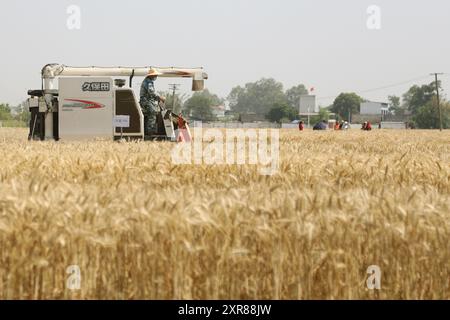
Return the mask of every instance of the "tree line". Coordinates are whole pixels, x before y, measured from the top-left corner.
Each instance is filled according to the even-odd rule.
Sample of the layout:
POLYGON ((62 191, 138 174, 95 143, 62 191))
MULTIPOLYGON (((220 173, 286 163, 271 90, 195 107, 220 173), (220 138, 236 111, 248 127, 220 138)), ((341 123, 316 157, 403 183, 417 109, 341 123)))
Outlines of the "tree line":
MULTIPOLYGON (((226 98, 222 98, 206 89, 200 92, 196 92, 191 96, 176 94, 167 91, 159 93, 167 97, 166 105, 177 113, 182 113, 195 120, 210 121, 217 120, 213 107, 224 105, 228 100, 230 110, 228 119, 236 119, 241 114, 254 114, 273 122, 291 121, 299 118, 299 104, 300 96, 309 93, 304 84, 296 85, 284 91, 283 84, 272 78, 263 78, 257 81, 234 87, 226 98)), ((417 128, 434 129, 439 128, 439 111, 437 105, 436 84, 433 82, 422 86, 414 85, 401 96, 389 96, 388 101, 390 105, 389 113, 401 116, 408 115, 417 128)), ((312 121, 317 121, 328 118, 330 112, 335 113, 337 118, 348 120, 349 114, 359 114, 361 102, 368 101, 354 92, 339 94, 332 104, 321 108, 318 116, 313 117, 312 121)), ((16 108, 6 104, 0 104, 0 121, 14 125, 21 124, 25 125, 29 120, 30 116, 26 107, 22 104, 16 108)), ((443 128, 450 128, 450 102, 445 99, 441 99, 441 109, 443 128)), ((442 90, 440 81, 437 86, 442 90)))
POLYGON ((0 121, 2 126, 9 126, 13 127, 22 126, 26 126, 29 121, 31 116, 27 108, 22 104, 18 106, 14 107, 7 104, 0 104, 0 121))
MULTIPOLYGON (((309 93, 304 84, 296 85, 284 91, 282 83, 270 78, 264 78, 254 82, 248 83, 243 86, 234 87, 226 99, 222 99, 207 90, 195 93, 185 101, 183 110, 198 120, 214 120, 211 111, 211 107, 228 101, 231 113, 236 114, 246 114, 250 113, 262 116, 268 120, 274 122, 291 121, 299 118, 299 104, 300 96, 309 93)), ((432 83, 423 85, 413 85, 401 96, 388 96, 387 101, 390 106, 389 113, 400 117, 408 115, 409 119, 416 127, 426 129, 439 129, 439 111, 437 102, 436 85, 434 81, 432 83)), ((310 121, 318 121, 322 119, 328 119, 330 113, 335 113, 337 119, 349 120, 349 115, 360 114, 360 104, 368 100, 355 93, 340 93, 331 105, 319 108, 321 112, 310 121)), ((440 102, 443 128, 450 128, 450 102, 441 98, 440 102)), ((437 82, 440 92, 442 92, 441 82, 437 82)))
POLYGON ((301 95, 309 94, 304 84, 300 84, 284 91, 281 83, 271 78, 263 78, 256 82, 252 83, 247 83, 244 87, 238 86, 233 88, 230 93, 226 98, 222 98, 206 89, 206 90, 195 93, 184 101, 185 96, 176 95, 174 100, 171 92, 161 92, 159 93, 167 97, 166 106, 174 106, 173 110, 182 110, 184 114, 189 116, 193 119, 207 121, 216 120, 212 107, 222 105, 224 105, 227 100, 230 108, 230 113, 235 116, 242 114, 253 114, 265 117, 271 121, 277 121, 283 119, 294 119, 298 117, 298 103, 301 95))
MULTIPOLYGON (((418 128, 429 129, 437 129, 440 127, 439 112, 436 89, 436 82, 420 86, 415 84, 406 92, 401 97, 393 95, 388 97, 390 108, 389 112, 395 115, 402 116, 409 115, 412 121, 418 128)), ((358 114, 360 111, 360 103, 368 100, 366 100, 355 93, 341 93, 335 100, 333 104, 328 109, 336 114, 343 119, 348 118, 348 114, 358 114)), ((443 127, 445 129, 450 128, 450 102, 443 99, 440 101, 443 127)), ((441 83, 439 80, 438 85, 439 91, 442 91, 441 83)))

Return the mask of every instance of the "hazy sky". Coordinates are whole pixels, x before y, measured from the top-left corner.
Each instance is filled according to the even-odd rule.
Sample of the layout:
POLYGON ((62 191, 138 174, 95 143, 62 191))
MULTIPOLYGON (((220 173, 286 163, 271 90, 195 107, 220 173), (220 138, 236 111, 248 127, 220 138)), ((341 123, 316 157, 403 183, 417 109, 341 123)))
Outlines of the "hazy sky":
MULTIPOLYGON (((0 102, 16 104, 26 99, 26 89, 40 88, 40 71, 43 65, 54 62, 77 66, 93 65, 114 66, 140 65, 202 67, 209 73, 208 89, 226 98, 232 87, 265 77, 273 77, 284 84, 285 88, 301 83, 315 88, 321 105, 330 104, 336 95, 344 91, 362 91, 386 86, 418 78, 417 84, 432 82, 429 72, 446 72, 442 78, 445 92, 450 92, 450 0, 409 1, 403 0, 340 0, 220 0, 122 1, 101 0, 41 1, 8 0, 0 2, 0 25, 1 53, 0 102), (67 7, 74 4, 81 8, 81 30, 67 29, 67 7), (381 7, 381 30, 368 30, 366 23, 369 16, 366 11, 371 4, 381 7)), ((388 94, 402 94, 412 83, 391 88, 361 93, 366 98, 378 101, 385 100, 388 94)), ((159 79, 156 90, 165 90, 173 80, 159 79)), ((190 81, 177 79, 187 93, 190 89, 190 81)))

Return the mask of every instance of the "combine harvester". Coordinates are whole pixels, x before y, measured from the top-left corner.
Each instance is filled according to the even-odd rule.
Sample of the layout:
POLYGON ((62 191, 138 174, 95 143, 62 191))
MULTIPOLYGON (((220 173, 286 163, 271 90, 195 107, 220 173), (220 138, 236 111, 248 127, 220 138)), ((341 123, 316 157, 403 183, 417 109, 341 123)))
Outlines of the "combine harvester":
POLYGON ((180 131, 190 132, 186 121, 180 116, 173 113, 160 103, 160 111, 157 115, 157 131, 155 135, 149 136, 144 136, 144 117, 138 100, 132 88, 132 83, 135 76, 145 77, 151 68, 155 69, 161 74, 159 77, 193 78, 192 91, 200 91, 204 89, 204 82, 209 76, 200 68, 189 69, 179 68, 133 67, 71 67, 59 64, 48 64, 42 70, 42 90, 28 90, 30 97, 27 101, 31 115, 29 139, 49 140, 74 140, 104 138, 109 139, 134 139, 179 141, 184 138, 180 131), (120 127, 116 124, 121 119, 126 119, 126 127, 120 127), (126 81, 124 77, 128 77, 128 87, 125 87, 126 81))

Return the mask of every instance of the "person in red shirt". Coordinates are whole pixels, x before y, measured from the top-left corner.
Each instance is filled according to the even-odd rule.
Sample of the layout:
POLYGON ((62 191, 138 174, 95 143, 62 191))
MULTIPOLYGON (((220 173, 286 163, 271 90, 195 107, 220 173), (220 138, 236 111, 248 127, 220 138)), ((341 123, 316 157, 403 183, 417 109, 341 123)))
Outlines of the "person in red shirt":
POLYGON ((368 122, 364 122, 364 124, 363 124, 361 129, 365 131, 369 131, 373 129, 372 128, 370 122, 366 121, 368 122))
POLYGON ((334 130, 340 130, 340 126, 339 122, 336 121, 334 128, 334 130))
POLYGON ((303 131, 304 129, 304 125, 303 121, 299 121, 299 131, 303 131))

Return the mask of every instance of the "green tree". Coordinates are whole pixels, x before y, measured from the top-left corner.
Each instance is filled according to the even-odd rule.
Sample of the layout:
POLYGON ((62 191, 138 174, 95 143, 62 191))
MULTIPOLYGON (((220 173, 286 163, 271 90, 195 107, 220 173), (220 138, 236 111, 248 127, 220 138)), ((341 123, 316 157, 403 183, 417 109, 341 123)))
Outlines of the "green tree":
MULTIPOLYGON (((403 96, 404 105, 403 106, 404 108, 409 110, 413 115, 417 114, 418 110, 422 107, 426 106, 436 95, 435 83, 434 82, 427 85, 420 86, 416 85, 412 86, 403 96)), ((438 81, 438 87, 440 88, 441 84, 438 81)))
POLYGON ((355 93, 341 93, 335 100, 331 108, 331 111, 339 115, 340 118, 350 120, 348 118, 349 114, 359 113, 360 107, 361 102, 363 102, 363 98, 362 98, 355 93))
POLYGON ((394 113, 395 114, 399 115, 404 114, 404 108, 402 108, 401 103, 401 98, 397 96, 393 95, 388 96, 390 107, 389 111, 394 113))
POLYGON ((328 121, 330 117, 330 113, 328 109, 326 108, 320 108, 319 112, 319 116, 321 120, 326 120, 328 121))
POLYGON ((324 120, 328 121, 330 118, 330 113, 329 108, 325 108, 327 107, 323 108, 320 108, 319 111, 318 115, 314 116, 313 115, 310 119, 310 123, 314 123, 313 124, 318 122, 324 120))
POLYGON ((177 114, 181 112, 184 103, 187 97, 186 94, 181 94, 175 93, 174 97, 173 92, 169 91, 162 91, 157 93, 161 96, 165 96, 166 100, 165 104, 167 108, 171 110, 175 113, 177 114))
POLYGON ((299 84, 299 85, 293 87, 287 90, 285 95, 290 107, 291 107, 295 109, 299 109, 299 103, 301 94, 302 95, 306 95, 308 94, 308 90, 306 88, 303 84, 299 84))
POLYGON ((223 99, 221 99, 216 95, 211 93, 206 89, 200 92, 195 92, 192 97, 187 100, 184 105, 184 111, 192 117, 193 119, 205 121, 211 121, 216 119, 213 113, 212 107, 219 105, 224 103, 223 99))
POLYGON ((9 120, 13 119, 13 117, 11 113, 11 109, 9 105, 10 104, 0 104, 0 120, 9 120))
POLYGON ((237 113, 247 113, 252 112, 261 115, 267 115, 271 108, 276 104, 289 104, 283 91, 283 85, 271 78, 268 79, 264 78, 254 83, 248 83, 243 87, 238 86, 232 89, 228 97, 228 102, 229 100, 231 110, 237 113))
POLYGON ((296 118, 297 114, 296 110, 285 104, 277 103, 269 110, 269 111, 267 115, 266 116, 267 119, 273 122, 277 122, 279 123, 284 119, 294 120, 296 118))
MULTIPOLYGON (((413 118, 415 123, 419 128, 424 129, 439 129, 440 127, 439 112, 437 104, 437 97, 433 97, 431 101, 419 108, 413 118)), ((450 102, 441 102, 442 118, 443 128, 445 129, 450 128, 450 102)))
POLYGON ((29 122, 31 117, 31 113, 29 111, 27 105, 26 107, 26 102, 21 103, 16 109, 17 112, 15 116, 14 117, 16 120, 22 122, 26 125, 28 125, 29 122))

